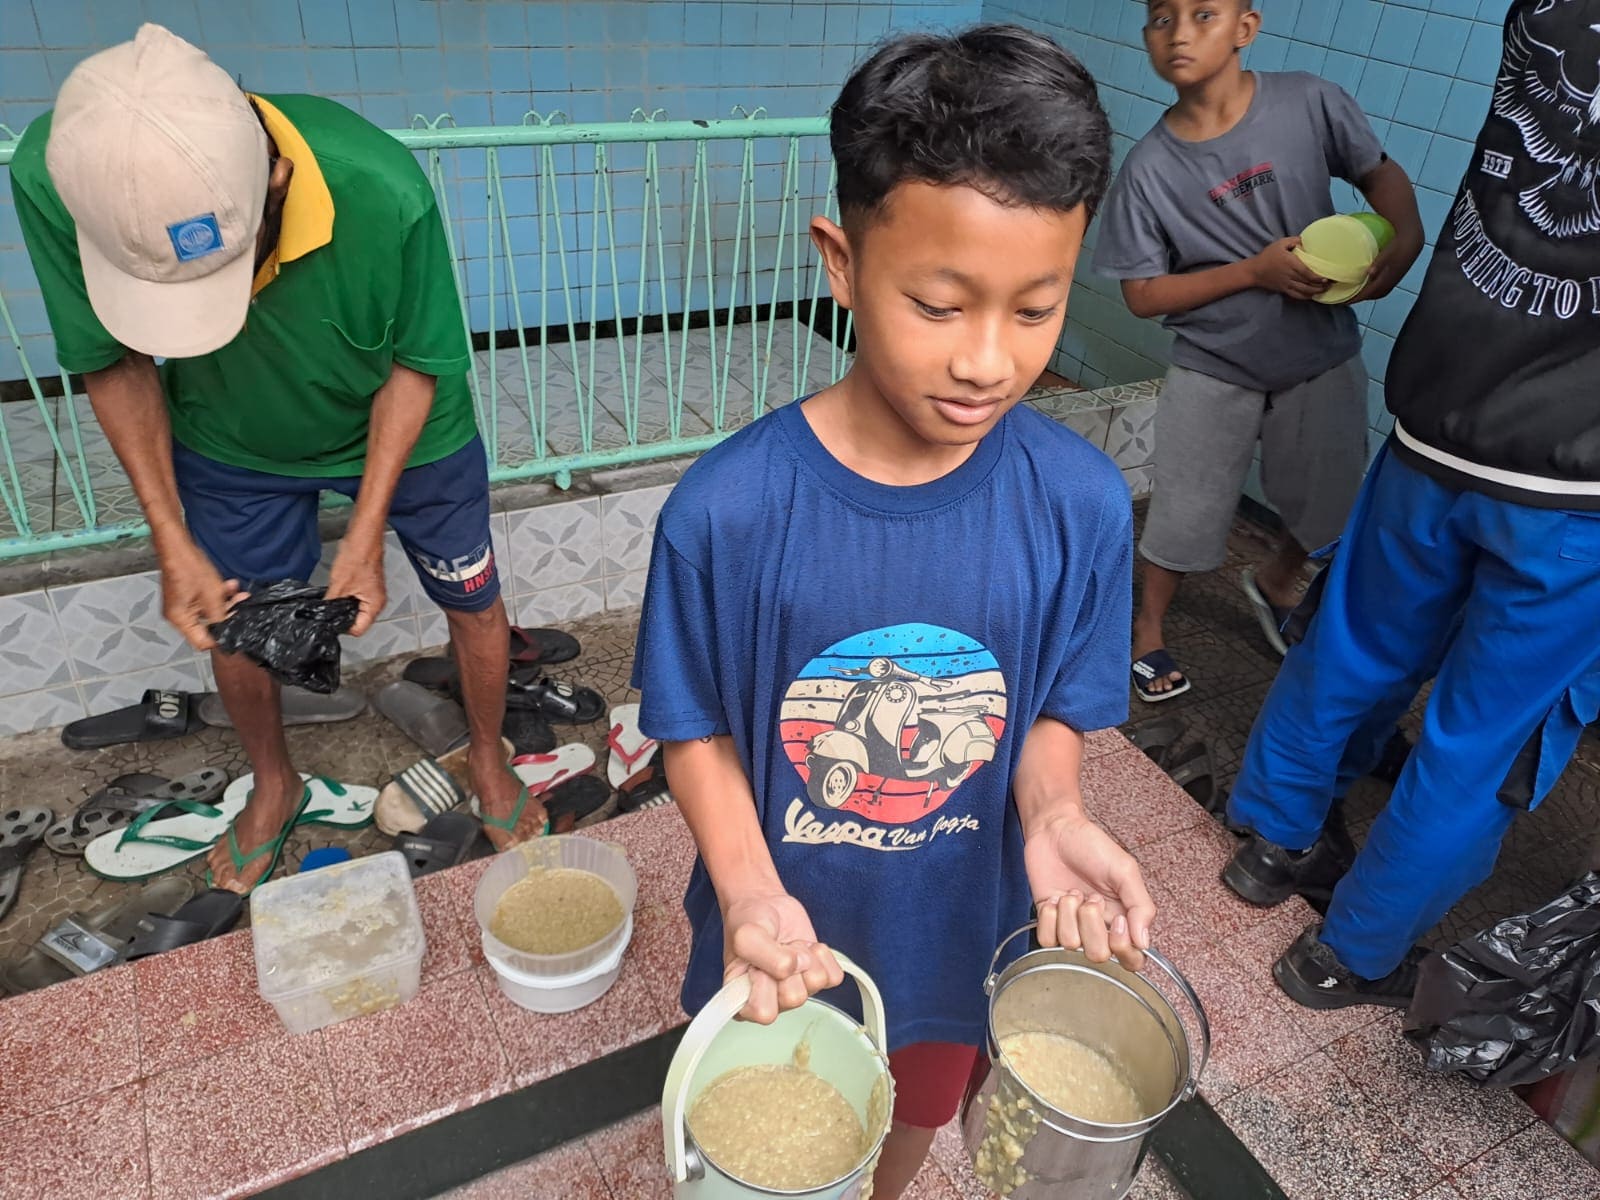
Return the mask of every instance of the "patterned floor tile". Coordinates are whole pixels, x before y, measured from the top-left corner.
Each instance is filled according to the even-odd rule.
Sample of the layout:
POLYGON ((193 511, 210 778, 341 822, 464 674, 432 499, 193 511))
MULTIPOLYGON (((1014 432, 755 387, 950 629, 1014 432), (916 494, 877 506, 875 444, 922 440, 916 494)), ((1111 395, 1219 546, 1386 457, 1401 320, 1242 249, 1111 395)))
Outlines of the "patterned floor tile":
POLYGON ((4 1002, 4 1020, 0 1022, 0 1076, 6 1083, 0 1090, 0 1120, 35 1115, 128 1084, 139 1075, 139 1044, 136 1023, 128 1018, 136 1011, 133 971, 122 967, 58 985, 4 1002))
MULTIPOLYGON (((1365 1200, 1411 1200, 1441 1181, 1442 1174, 1392 1123, 1389 1112, 1354 1089, 1327 1055, 1319 1053, 1222 1103, 1218 1111, 1270 1175, 1296 1200, 1343 1200, 1357 1195, 1365 1200)), ((1512 1190, 1495 1195, 1544 1195, 1548 1193, 1512 1190)))
POLYGON ((67 657, 67 644, 49 599, 43 590, 0 597, 0 695, 11 695, 43 689, 71 682, 72 676, 67 657))
POLYGON ((91 1194, 97 1200, 142 1200, 150 1195, 145 1135, 142 1086, 131 1084, 39 1115, 10 1122, 5 1139, 0 1139, 0 1173, 4 1194, 36 1200, 74 1200, 91 1194))
POLYGON ((656 520, 661 507, 670 491, 671 487, 655 487, 601 497, 602 534, 604 549, 604 572, 608 577, 647 569, 656 520))
POLYGON ((1385 1111, 1440 1171, 1450 1174, 1532 1124, 1537 1118, 1521 1099, 1509 1091, 1480 1088, 1460 1077, 1444 1076, 1425 1070, 1421 1054, 1400 1036, 1401 1017, 1394 1015, 1381 1018, 1335 1043, 1328 1055, 1346 1077, 1381 1110, 1385 1111))
POLYGON ((9 696, 0 699, 0 736, 8 736, 56 727, 87 715, 79 685, 68 684, 59 687, 9 696))
POLYGON ((586 1142, 578 1142, 504 1169, 444 1194, 440 1200, 531 1200, 548 1197, 564 1200, 623 1200, 608 1187, 586 1142))
POLYGON ((152 1191, 155 1200, 196 1200, 250 1195, 345 1156, 346 1150, 322 1035, 316 1033, 255 1043, 149 1079, 145 1094, 152 1191))
POLYGON ((286 1037, 286 1031, 275 1010, 259 996, 252 940, 242 932, 139 961, 132 966, 139 998, 139 1023, 142 1073, 147 1076, 182 1067, 253 1042, 286 1037))
POLYGON ((601 501, 592 498, 547 505, 509 515, 507 568, 518 596, 598 579, 603 571, 601 501))
POLYGON ((1464 1200, 1508 1200, 1512 1197, 1536 1197, 1540 1200, 1600 1200, 1600 1172, 1550 1128, 1537 1122, 1465 1166, 1448 1180, 1464 1200))
POLYGON ((76 679, 99 678, 165 666, 192 656, 194 652, 162 617, 159 579, 155 571, 53 589, 51 594, 65 639, 76 679))
POLYGON ((338 1023, 324 1031, 330 1060, 339 1066, 331 1079, 345 1136, 352 1153, 482 1102, 511 1088, 511 1078, 504 1051, 495 1033, 475 974, 462 973, 427 984, 415 999, 400 1007, 338 1023))

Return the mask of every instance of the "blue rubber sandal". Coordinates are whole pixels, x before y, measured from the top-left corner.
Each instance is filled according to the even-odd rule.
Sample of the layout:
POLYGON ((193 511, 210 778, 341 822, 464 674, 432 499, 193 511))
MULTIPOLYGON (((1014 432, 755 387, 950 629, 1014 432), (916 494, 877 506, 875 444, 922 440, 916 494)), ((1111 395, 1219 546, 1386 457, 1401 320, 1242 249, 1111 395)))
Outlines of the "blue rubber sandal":
MULTIPOLYGON (((243 853, 238 846, 235 825, 230 822, 226 836, 227 846, 236 876, 242 875, 247 867, 265 855, 272 854, 266 870, 242 893, 247 895, 269 879, 279 865, 286 842, 297 826, 311 801, 313 791, 307 786, 294 813, 276 837, 262 844, 247 854, 243 853)), ((207 888, 216 888, 212 873, 208 868, 206 876, 207 888)))

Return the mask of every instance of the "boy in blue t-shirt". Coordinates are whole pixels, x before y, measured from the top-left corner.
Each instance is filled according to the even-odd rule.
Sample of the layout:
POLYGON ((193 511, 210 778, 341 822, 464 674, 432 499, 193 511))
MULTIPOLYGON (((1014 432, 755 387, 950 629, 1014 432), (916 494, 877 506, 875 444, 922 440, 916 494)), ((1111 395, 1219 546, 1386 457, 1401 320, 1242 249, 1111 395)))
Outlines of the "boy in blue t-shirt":
POLYGON ((984 975, 997 945, 1038 907, 1041 939, 1141 966, 1155 909, 1133 858, 1084 814, 1079 781, 1084 732, 1123 721, 1131 601, 1132 505, 1111 460, 1063 426, 1017 404, 1054 353, 1084 232, 1109 181, 1110 129, 1089 74, 1052 40, 1015 27, 987 26, 953 37, 914 34, 887 44, 851 76, 831 112, 841 225, 820 217, 810 227, 838 303, 853 312, 859 341, 853 368, 839 384, 766 416, 702 457, 675 488, 658 521, 635 669, 645 733, 666 743, 666 773, 701 853, 684 903, 695 932, 683 1003, 696 1012, 729 977, 753 975, 748 1017, 761 1022, 842 981, 830 946, 860 962, 884 994, 897 1087, 894 1126, 875 1175, 876 1195, 893 1200, 917 1173, 936 1130, 955 1115, 985 1035, 984 975))

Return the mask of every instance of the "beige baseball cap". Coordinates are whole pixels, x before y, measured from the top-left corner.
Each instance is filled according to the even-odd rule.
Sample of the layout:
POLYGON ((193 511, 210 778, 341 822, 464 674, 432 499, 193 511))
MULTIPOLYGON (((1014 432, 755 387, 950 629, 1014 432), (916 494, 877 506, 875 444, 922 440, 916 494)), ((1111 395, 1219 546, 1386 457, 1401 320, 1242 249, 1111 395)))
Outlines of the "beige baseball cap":
POLYGON ((267 137, 247 98, 233 80, 200 50, 159 25, 144 24, 133 39, 86 58, 70 74, 59 93, 45 155, 50 177, 77 227, 79 249, 90 304, 109 333, 127 347, 153 356, 179 358, 207 354, 229 343, 243 328, 251 294, 257 234, 262 220, 269 174, 267 137))

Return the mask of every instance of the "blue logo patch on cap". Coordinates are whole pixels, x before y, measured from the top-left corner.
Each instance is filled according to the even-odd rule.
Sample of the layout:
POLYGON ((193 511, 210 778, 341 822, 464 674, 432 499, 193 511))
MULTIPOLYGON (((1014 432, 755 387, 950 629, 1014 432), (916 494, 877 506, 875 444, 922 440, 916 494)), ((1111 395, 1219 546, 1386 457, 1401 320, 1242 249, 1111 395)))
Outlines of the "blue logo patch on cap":
POLYGON ((167 226, 167 230, 179 262, 189 262, 206 256, 223 248, 223 241, 215 215, 209 213, 167 226))

